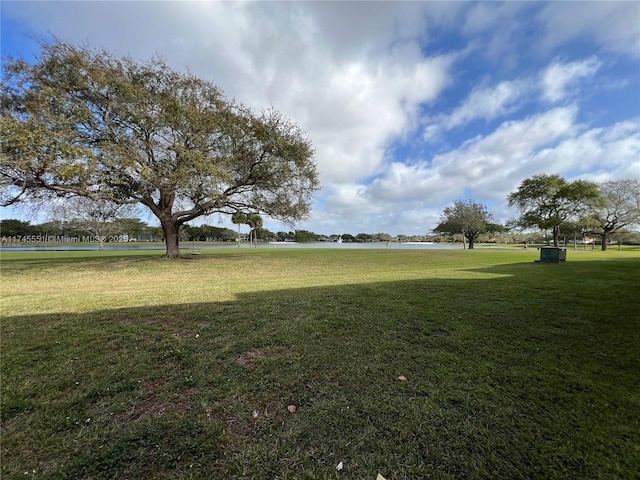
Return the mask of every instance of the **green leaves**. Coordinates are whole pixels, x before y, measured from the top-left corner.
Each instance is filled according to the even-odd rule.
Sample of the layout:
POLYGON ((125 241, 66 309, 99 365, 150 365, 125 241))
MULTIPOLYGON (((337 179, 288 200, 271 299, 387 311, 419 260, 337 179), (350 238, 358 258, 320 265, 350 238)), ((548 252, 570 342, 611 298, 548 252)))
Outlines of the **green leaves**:
POLYGON ((273 109, 258 115, 245 107, 227 99, 214 83, 172 69, 161 60, 153 59, 139 63, 128 57, 119 58, 106 51, 96 51, 57 40, 50 44, 43 44, 40 58, 32 64, 19 59, 6 59, 1 99, 2 158, 0 176, 5 187, 4 204, 60 193, 92 197, 97 186, 110 198, 123 203, 140 202, 150 209, 164 225, 171 222, 174 232, 182 224, 200 216, 215 213, 230 214, 237 210, 261 212, 289 222, 305 218, 309 212, 312 194, 318 187, 318 178, 311 144, 299 127, 273 109))
POLYGON ((568 182, 559 175, 548 175, 540 174, 524 180, 516 192, 512 192, 508 197, 509 205, 517 207, 521 214, 520 218, 516 221, 517 225, 523 228, 537 227, 543 230, 553 230, 554 245, 558 245, 559 228, 561 224, 585 214, 592 206, 602 204, 602 200, 596 184, 582 180, 568 182))
POLYGON ((473 248, 473 242, 477 239, 480 234, 496 231, 501 231, 503 227, 491 222, 492 216, 488 211, 485 205, 477 203, 471 199, 466 201, 456 201, 453 206, 446 207, 441 217, 441 222, 434 230, 434 232, 452 235, 461 234, 470 241, 469 248, 473 248))

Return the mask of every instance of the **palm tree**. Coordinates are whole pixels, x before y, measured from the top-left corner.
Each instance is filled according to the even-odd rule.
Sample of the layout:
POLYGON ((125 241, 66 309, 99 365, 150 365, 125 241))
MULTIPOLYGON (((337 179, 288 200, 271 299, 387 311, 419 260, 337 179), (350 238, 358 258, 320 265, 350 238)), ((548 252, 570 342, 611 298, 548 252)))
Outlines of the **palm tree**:
POLYGON ((242 212, 237 212, 231 215, 231 222, 238 225, 238 248, 240 248, 240 226, 247 223, 247 214, 246 214, 242 212))
POLYGON ((251 235, 253 235, 254 241, 257 249, 257 228, 261 228, 263 225, 263 221, 260 215, 256 213, 247 214, 245 222, 251 228, 250 235, 250 242, 251 240, 251 235))

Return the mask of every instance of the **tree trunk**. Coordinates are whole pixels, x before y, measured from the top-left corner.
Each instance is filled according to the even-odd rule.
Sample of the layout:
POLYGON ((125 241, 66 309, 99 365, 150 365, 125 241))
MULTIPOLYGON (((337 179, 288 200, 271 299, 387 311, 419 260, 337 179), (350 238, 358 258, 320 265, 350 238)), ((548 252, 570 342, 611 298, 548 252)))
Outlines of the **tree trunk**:
POLYGON ((165 258, 180 258, 179 241, 179 227, 175 221, 169 220, 161 220, 161 224, 164 235, 166 248, 165 258))
POLYGON ((554 226, 553 229, 553 246, 557 248, 558 246, 559 248, 559 226, 554 226))
POLYGON ((468 249, 474 249, 474 238, 472 237, 467 237, 468 241, 468 249))
POLYGON ((603 230, 603 232, 601 235, 601 239, 602 245, 601 247, 602 251, 606 251, 607 249, 607 233, 609 233, 605 230, 603 230))
POLYGON ((104 249, 104 243, 106 236, 102 235, 98 235, 96 236, 97 238, 99 243, 99 247, 98 249, 99 251, 103 251, 104 249))

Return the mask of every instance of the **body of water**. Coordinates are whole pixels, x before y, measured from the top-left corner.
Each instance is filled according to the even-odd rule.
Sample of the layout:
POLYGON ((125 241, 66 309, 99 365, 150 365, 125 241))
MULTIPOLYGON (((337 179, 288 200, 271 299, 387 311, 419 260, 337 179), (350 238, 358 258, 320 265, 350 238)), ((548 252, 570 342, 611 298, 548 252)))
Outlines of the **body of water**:
MULTIPOLYGON (((312 243, 278 242, 274 243, 259 243, 257 248, 320 248, 343 249, 462 249, 462 245, 411 242, 411 243, 388 243, 381 242, 357 243, 316 242, 312 243)), ((13 246, 3 245, 0 250, 9 251, 97 251, 99 246, 91 244, 82 245, 19 245, 13 246)), ((208 244, 196 242, 181 242, 180 247, 181 251, 239 248, 237 243, 221 244, 208 244)), ((117 244, 105 244, 104 251, 166 250, 164 245, 159 244, 141 245, 117 244)), ((246 243, 242 243, 240 248, 255 248, 246 243)))

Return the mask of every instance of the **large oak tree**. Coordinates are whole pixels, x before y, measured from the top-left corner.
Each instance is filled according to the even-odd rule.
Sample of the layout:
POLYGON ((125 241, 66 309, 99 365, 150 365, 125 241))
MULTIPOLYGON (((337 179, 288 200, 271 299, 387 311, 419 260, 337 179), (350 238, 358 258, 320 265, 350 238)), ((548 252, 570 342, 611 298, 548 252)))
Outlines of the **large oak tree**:
POLYGON ((640 224, 640 181, 630 179, 613 181, 605 182, 599 185, 600 192, 604 199, 605 203, 594 208, 591 213, 591 217, 596 227, 595 232, 601 236, 601 243, 603 251, 607 249, 608 239, 609 235, 631 225, 636 225, 640 224))
POLYGON ((552 175, 540 174, 522 181, 517 191, 511 193, 508 197, 509 206, 516 206, 522 215, 512 223, 523 228, 537 227, 543 230, 552 230, 554 247, 559 245, 560 226, 567 221, 578 219, 586 214, 593 206, 602 204, 602 198, 596 184, 583 180, 567 181, 559 175, 552 175))
POLYGON ((491 214, 484 205, 471 200, 465 201, 457 201, 451 206, 445 208, 441 217, 440 222, 433 231, 436 233, 440 233, 452 235, 461 234, 463 238, 463 249, 464 247, 464 239, 468 240, 468 249, 474 249, 475 242, 481 234, 504 231, 504 227, 497 224, 493 223, 491 214))
POLYGON ((167 257, 179 257, 179 229, 184 223, 204 215, 242 211, 260 212, 288 222, 301 220, 309 215, 311 195, 319 186, 311 143, 298 127, 274 109, 260 115, 227 99, 213 83, 172 69, 163 61, 155 59, 140 63, 128 57, 118 57, 106 51, 98 51, 57 40, 51 43, 43 43, 40 55, 35 62, 12 58, 4 59, 0 124, 2 130, 0 176, 2 183, 2 205, 46 199, 52 196, 77 196, 143 205, 157 217, 164 233, 167 257))

